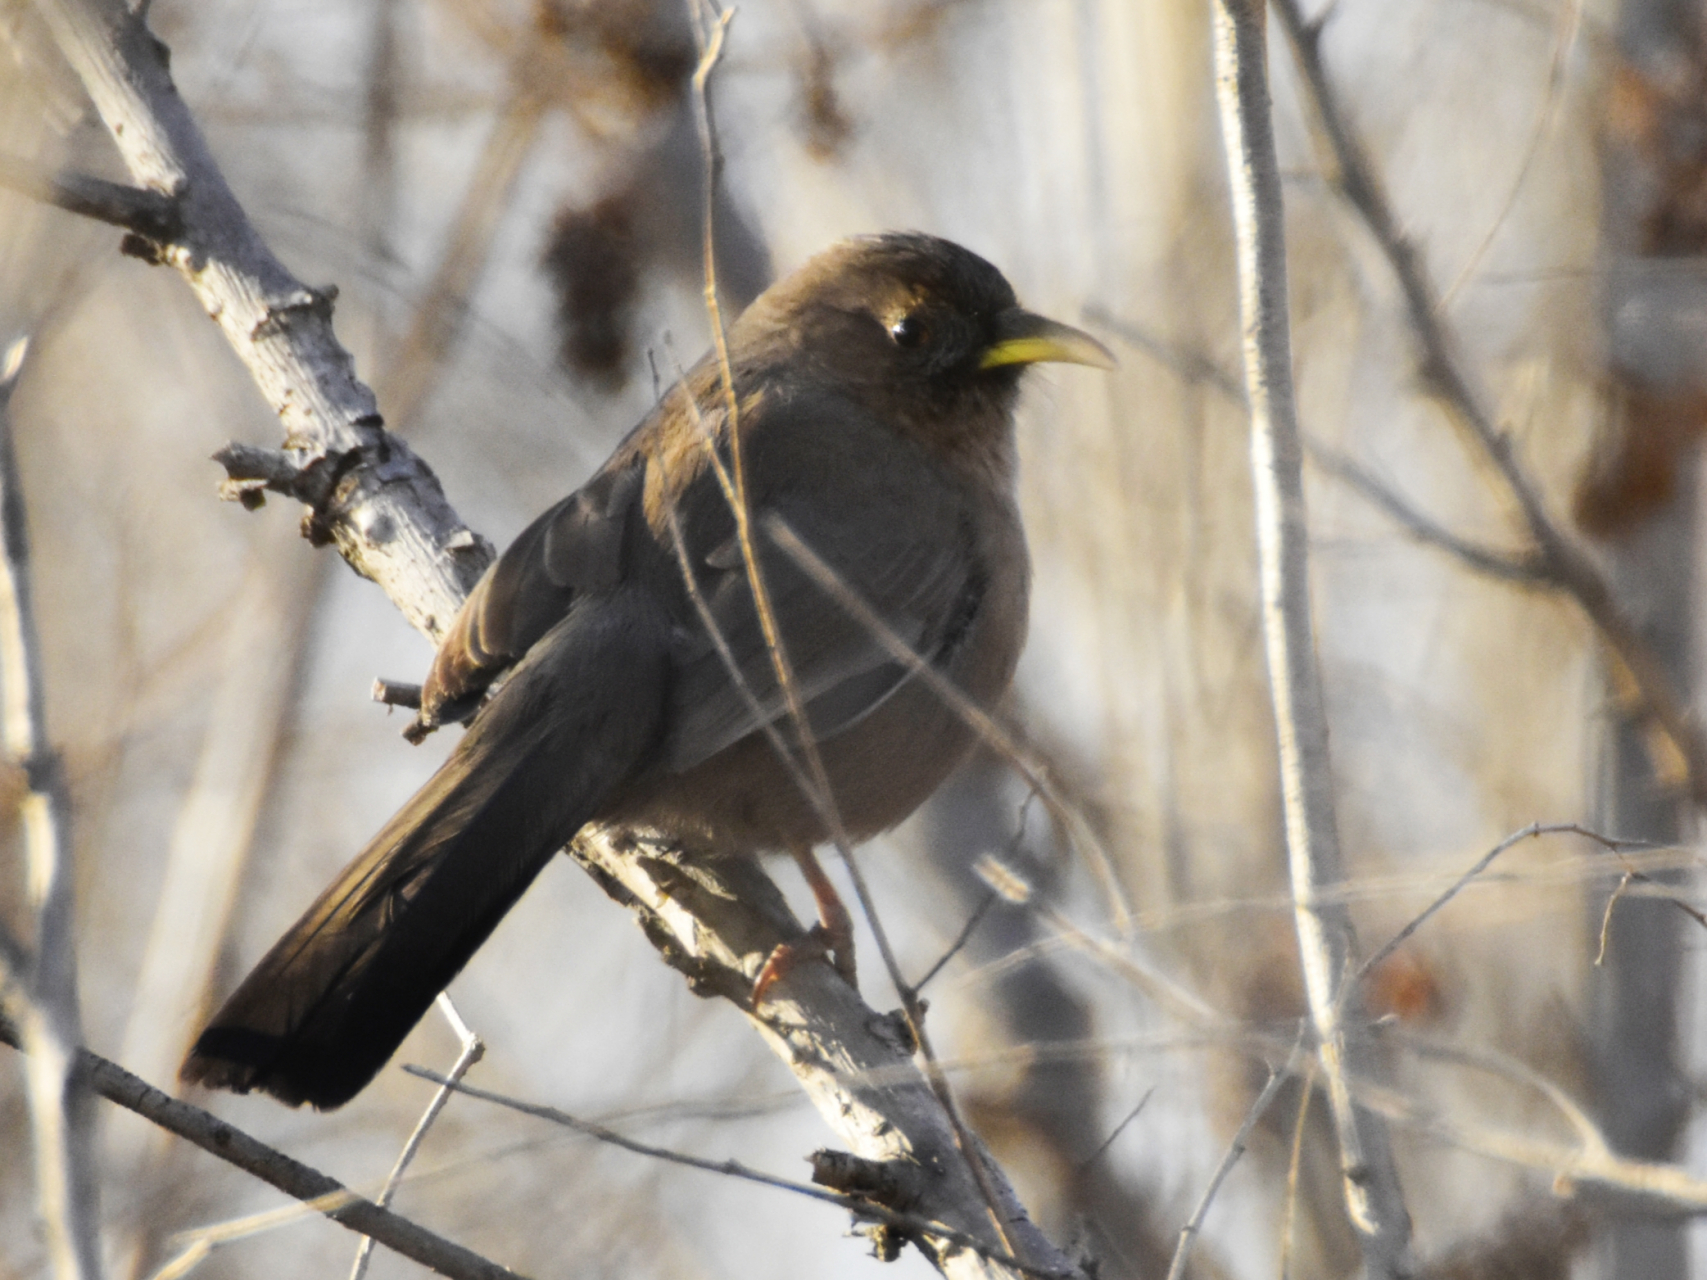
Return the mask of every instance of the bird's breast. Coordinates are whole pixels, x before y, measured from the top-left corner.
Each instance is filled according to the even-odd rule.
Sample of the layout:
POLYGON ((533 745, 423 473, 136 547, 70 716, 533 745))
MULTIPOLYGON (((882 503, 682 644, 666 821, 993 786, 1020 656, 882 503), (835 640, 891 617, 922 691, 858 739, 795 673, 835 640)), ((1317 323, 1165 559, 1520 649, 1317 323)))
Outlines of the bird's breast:
MULTIPOLYGON (((659 771, 636 781, 601 815, 605 820, 650 826, 721 851, 754 852, 815 845, 831 837, 825 819, 764 732, 753 732, 682 773, 659 771)), ((964 758, 976 742, 976 732, 924 678, 914 674, 850 727, 816 743, 841 825, 856 842, 893 827, 916 810, 964 758)), ((1029 594, 1029 561, 1018 514, 1011 499, 1005 495, 974 504, 970 542, 969 590, 957 604, 965 616, 946 619, 931 658, 933 667, 980 708, 992 710, 1008 691, 1026 636, 1029 594)), ((783 741, 796 748, 799 738, 786 718, 774 723, 783 741)))

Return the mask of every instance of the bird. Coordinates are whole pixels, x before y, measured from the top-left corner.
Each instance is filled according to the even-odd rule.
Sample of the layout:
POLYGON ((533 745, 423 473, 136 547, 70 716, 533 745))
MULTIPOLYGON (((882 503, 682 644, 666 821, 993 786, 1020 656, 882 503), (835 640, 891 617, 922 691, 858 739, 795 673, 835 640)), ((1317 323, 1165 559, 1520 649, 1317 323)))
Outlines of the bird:
POLYGON ((452 754, 273 946, 209 1021, 180 1069, 182 1081, 333 1110, 365 1087, 557 851, 587 823, 641 825, 719 854, 792 853, 819 899, 821 953, 852 978, 851 928, 811 850, 836 834, 859 842, 913 813, 974 745, 975 734, 923 677, 782 548, 781 528, 806 546, 927 665, 979 705, 994 704, 1010 685, 1027 630, 1030 563, 1017 502, 1014 412, 1023 370, 1045 360, 1113 368, 1109 350, 1087 333, 1024 309, 998 268, 960 244, 918 232, 893 232, 841 240, 766 290, 728 326, 724 358, 712 351, 671 387, 587 483, 533 521, 480 578, 440 643, 422 688, 419 726, 469 722, 452 754), (806 732, 831 792, 815 799, 794 756, 806 732), (800 726, 774 656, 786 654, 800 726))

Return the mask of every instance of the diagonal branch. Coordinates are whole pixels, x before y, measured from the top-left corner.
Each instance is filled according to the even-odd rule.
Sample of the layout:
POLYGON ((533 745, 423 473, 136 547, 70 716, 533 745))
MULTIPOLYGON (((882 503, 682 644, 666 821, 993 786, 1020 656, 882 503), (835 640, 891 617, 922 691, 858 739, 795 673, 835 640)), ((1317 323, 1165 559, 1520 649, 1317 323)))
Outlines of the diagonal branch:
MULTIPOLYGON (((206 1111, 173 1098, 110 1061, 85 1049, 76 1049, 76 1071, 90 1090, 295 1198, 342 1225, 373 1238, 442 1275, 462 1280, 519 1280, 517 1274, 363 1198, 334 1179, 277 1151, 206 1111)), ((21 1032, 0 1015, 0 1042, 20 1048, 21 1032)))
POLYGON ((116 0, 37 0, 46 24, 82 80, 136 183, 176 201, 183 233, 160 249, 159 260, 179 270, 240 357, 285 429, 285 461, 311 500, 304 530, 319 544, 333 543, 356 570, 381 585, 417 628, 436 636, 491 558, 491 547, 468 530, 447 504, 436 476, 401 440, 385 431, 371 391, 355 377, 351 358, 331 331, 335 289, 309 289, 291 275, 260 238, 230 190, 169 74, 165 48, 150 34, 142 17, 116 0))

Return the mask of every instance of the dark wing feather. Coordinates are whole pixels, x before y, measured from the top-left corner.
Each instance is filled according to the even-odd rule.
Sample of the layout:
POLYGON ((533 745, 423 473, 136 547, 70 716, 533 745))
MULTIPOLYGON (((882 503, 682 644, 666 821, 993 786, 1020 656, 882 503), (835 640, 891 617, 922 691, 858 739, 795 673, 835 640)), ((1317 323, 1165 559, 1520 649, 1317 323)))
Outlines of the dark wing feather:
POLYGON ((422 722, 432 725, 463 719, 475 709, 489 685, 564 617, 580 596, 609 589, 622 579, 625 549, 645 472, 639 464, 627 463, 602 470, 580 489, 546 511, 524 530, 474 587, 439 646, 422 693, 422 722))
MULTIPOLYGON (((920 654, 931 659, 948 639, 976 587, 967 498, 910 444, 843 404, 786 405, 754 431, 747 463, 758 557, 778 628, 816 737, 828 738, 855 725, 901 687, 911 673, 763 533, 766 516, 778 515, 920 654), (832 471, 824 461, 829 435, 855 448, 860 465, 832 471)), ((692 493, 684 498, 682 528, 694 560, 701 593, 748 689, 744 695, 715 646, 703 636, 680 660, 670 694, 665 764, 676 771, 686 770, 786 713, 786 705, 754 603, 745 562, 715 513, 722 494, 692 493)))

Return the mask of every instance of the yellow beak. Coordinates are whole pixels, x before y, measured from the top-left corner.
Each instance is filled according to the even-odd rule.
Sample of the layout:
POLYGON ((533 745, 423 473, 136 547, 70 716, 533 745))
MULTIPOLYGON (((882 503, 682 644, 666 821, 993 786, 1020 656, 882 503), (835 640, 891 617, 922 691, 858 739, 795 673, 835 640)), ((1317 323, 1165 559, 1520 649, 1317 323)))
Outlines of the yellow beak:
POLYGON ((1048 362, 1075 363, 1110 370, 1117 367, 1117 361, 1107 347, 1083 331, 1015 307, 1001 313, 997 318, 997 339, 984 351, 979 367, 987 369, 1008 365, 1048 362))

